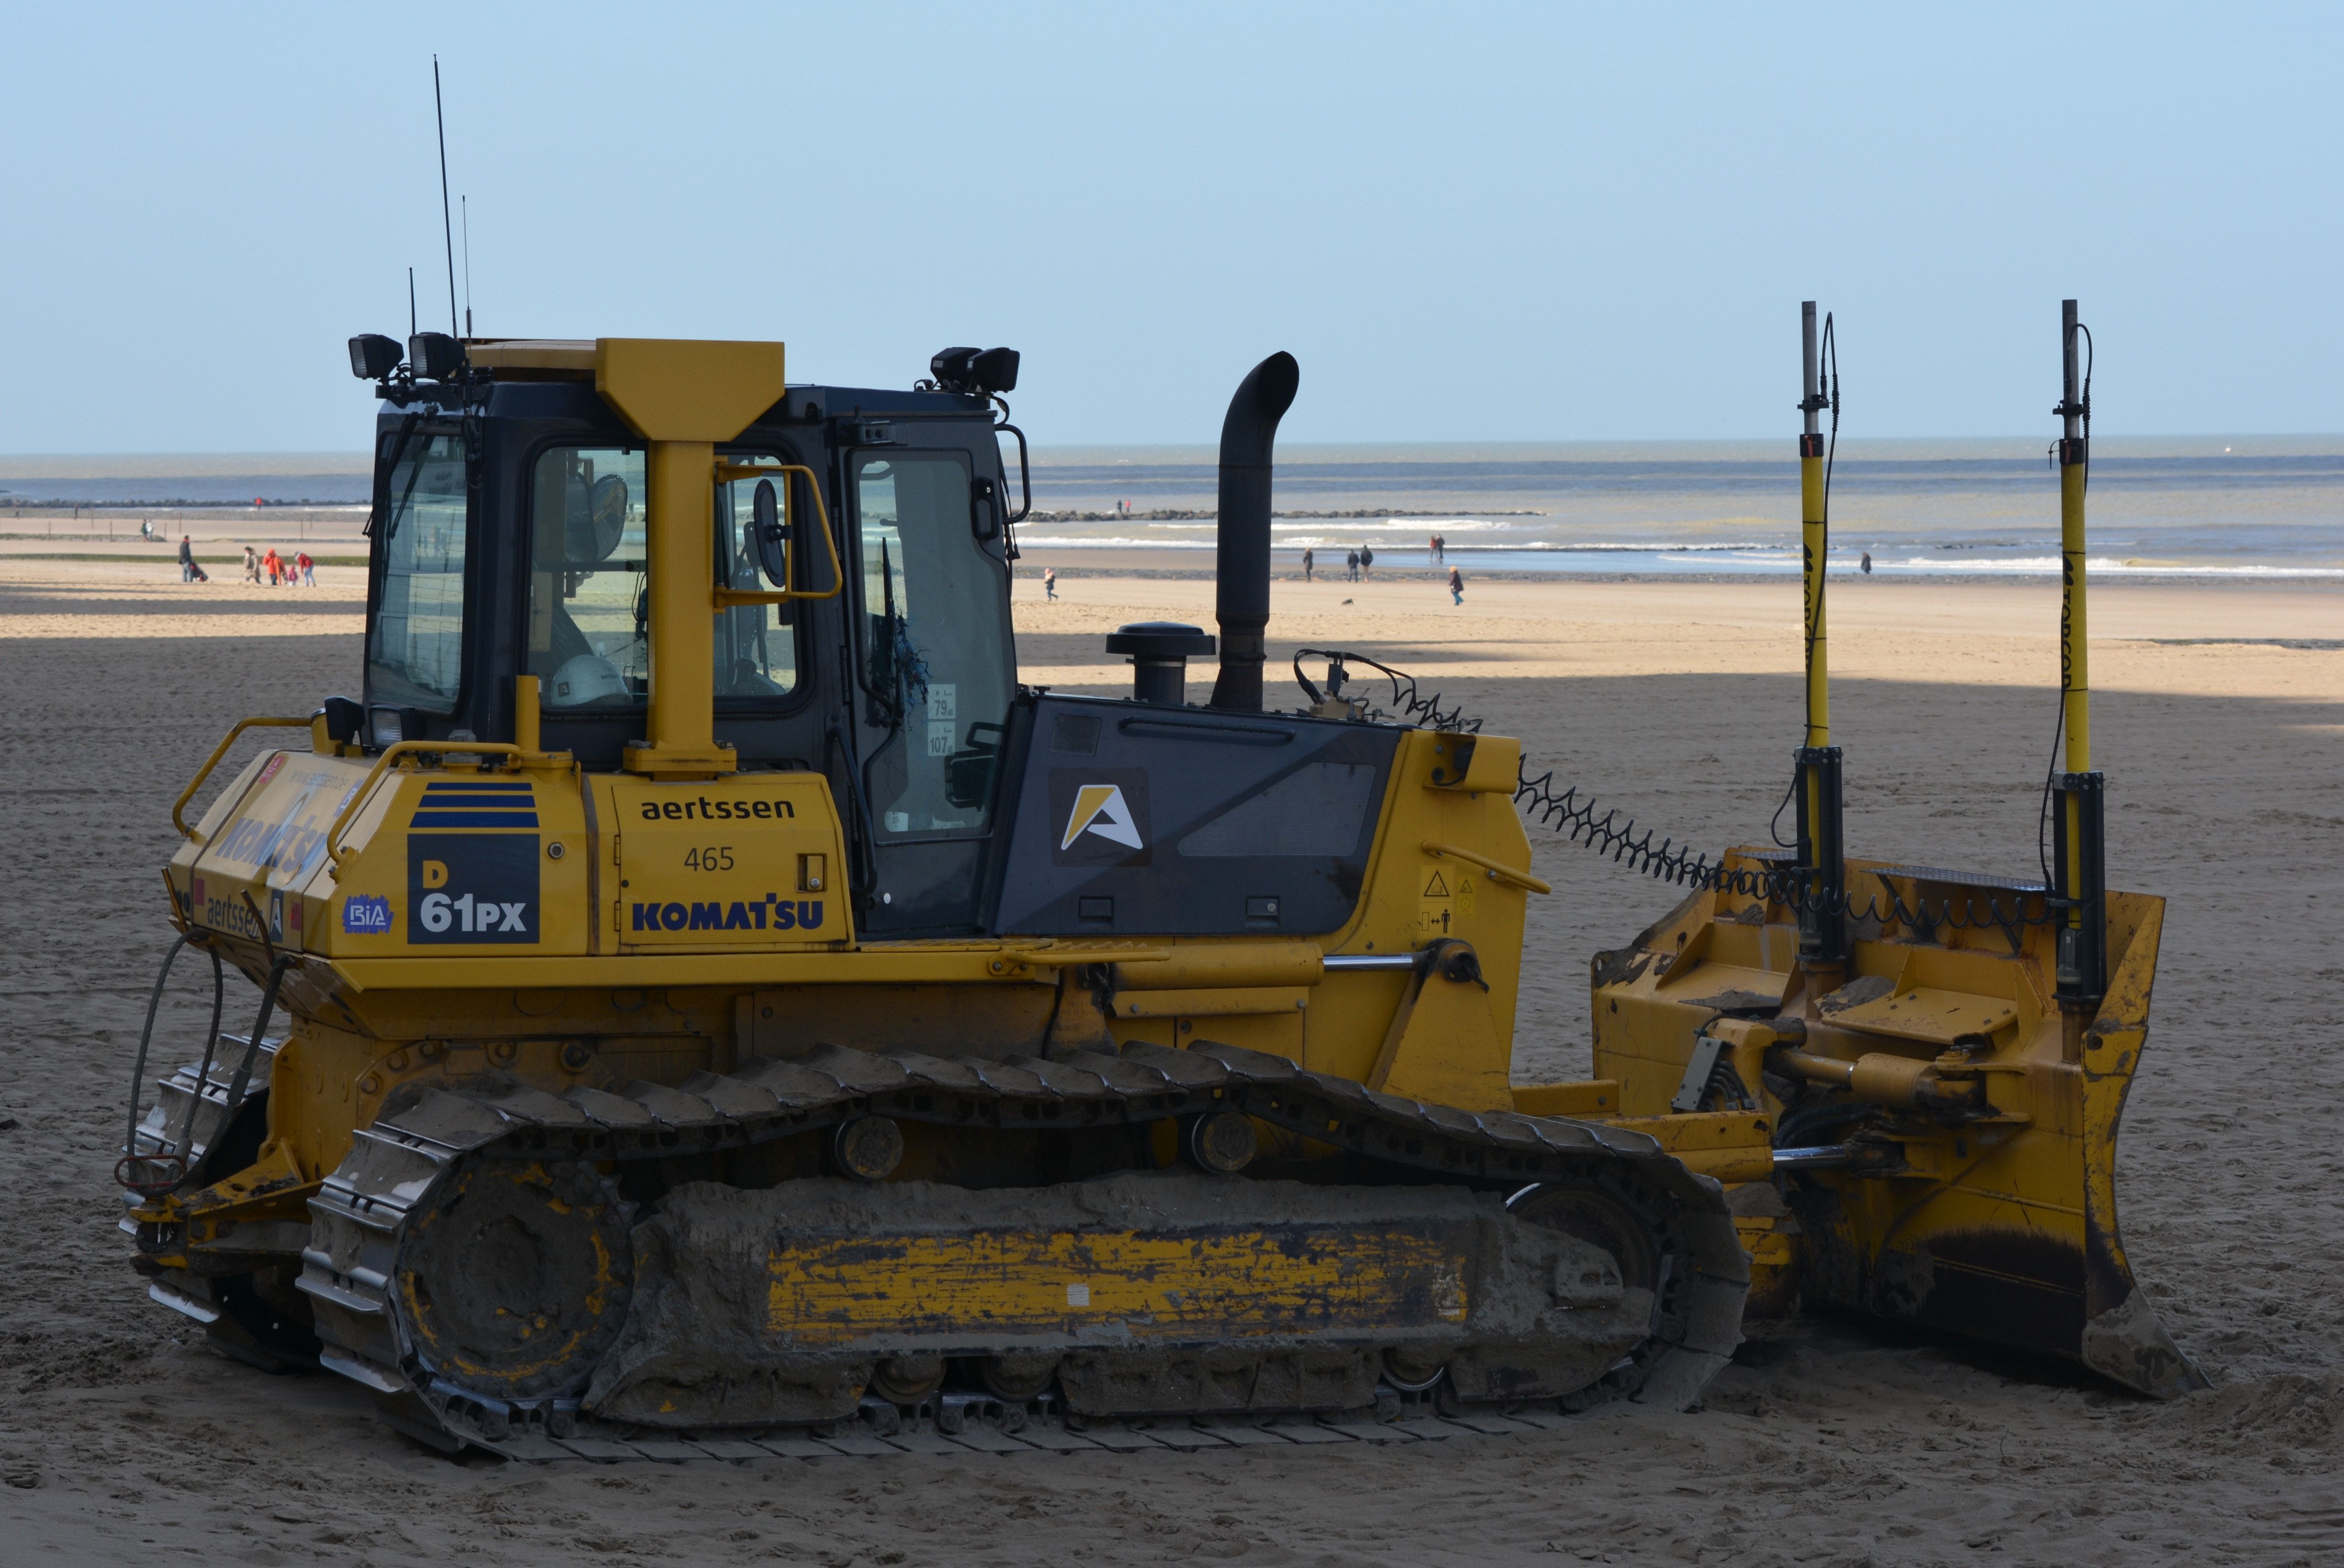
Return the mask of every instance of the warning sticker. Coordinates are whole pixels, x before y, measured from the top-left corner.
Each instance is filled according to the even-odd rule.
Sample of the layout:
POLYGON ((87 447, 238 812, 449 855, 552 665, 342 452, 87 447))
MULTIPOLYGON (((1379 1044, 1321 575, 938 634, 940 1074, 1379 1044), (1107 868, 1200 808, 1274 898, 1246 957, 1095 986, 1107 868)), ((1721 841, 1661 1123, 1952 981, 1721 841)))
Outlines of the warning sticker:
POLYGON ((1454 919, 1451 887, 1442 869, 1436 866, 1430 870, 1420 898, 1418 922, 1419 940, 1434 940, 1450 935, 1454 919))

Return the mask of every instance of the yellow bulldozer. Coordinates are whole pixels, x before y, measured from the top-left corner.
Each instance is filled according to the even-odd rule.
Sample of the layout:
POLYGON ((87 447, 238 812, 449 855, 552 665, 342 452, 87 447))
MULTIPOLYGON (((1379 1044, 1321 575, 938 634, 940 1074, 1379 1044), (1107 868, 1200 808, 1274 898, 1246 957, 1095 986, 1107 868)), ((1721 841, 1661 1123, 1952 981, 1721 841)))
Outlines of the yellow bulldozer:
MULTIPOLYGON (((1811 705, 1796 848, 1685 857, 1526 777, 1520 750, 1396 682, 1392 715, 1344 688, 1351 654, 1282 712, 1264 699, 1272 444, 1299 371, 1278 354, 1244 378, 1222 430, 1217 630, 1147 622, 1107 639, 1135 669, 1128 699, 1058 695, 1018 681, 1008 605, 1015 528, 1032 504, 1012 351, 946 350, 912 392, 789 384, 778 343, 469 338, 352 339, 352 367, 379 394, 363 699, 237 724, 181 795, 167 884, 178 941, 213 962, 213 1020, 200 1055, 146 1089, 142 1040, 118 1180, 148 1293, 256 1365, 324 1368, 369 1390, 392 1425, 427 1443, 530 1456, 1055 1433, 1068 1446, 1218 1422, 1352 1422, 1694 1405, 1753 1315, 1824 1302, 2067 1357, 2153 1395, 2198 1381, 2131 1281, 2113 1205, 2115 1128, 2144 1042, 2161 900, 2099 887, 2096 774, 2061 774, 2060 874, 2038 882, 1843 856, 1834 751, 1811 705), (1525 814, 1690 890, 1675 910, 1592 966, 1593 1079, 1518 1084, 1510 1069, 1531 869, 1525 814), (301 731, 186 816, 239 735, 269 725, 301 731), (220 1030, 226 965, 262 990, 248 1032, 220 1030), (1187 700, 1186 660, 1218 654, 1208 701, 1187 700)), ((1813 332, 1803 461, 1811 531, 1821 517, 1813 332)), ((1811 548, 1808 647, 1821 670, 1821 556, 1811 548)))

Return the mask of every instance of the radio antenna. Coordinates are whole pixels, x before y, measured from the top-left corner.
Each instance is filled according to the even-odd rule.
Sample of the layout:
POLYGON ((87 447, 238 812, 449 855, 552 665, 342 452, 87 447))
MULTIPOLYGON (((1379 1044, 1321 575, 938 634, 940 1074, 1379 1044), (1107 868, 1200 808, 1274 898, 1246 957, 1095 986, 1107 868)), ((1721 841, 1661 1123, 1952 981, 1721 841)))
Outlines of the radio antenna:
POLYGON ((418 329, 415 279, 413 266, 409 266, 409 276, 410 304, 410 337, 414 336, 418 329))
POLYGON ((468 196, 459 198, 463 241, 464 276, 464 317, 465 336, 469 340, 473 334, 469 262, 469 221, 468 196))
POLYGON ((450 308, 450 334, 459 331, 456 297, 452 216, 450 202, 445 148, 444 109, 442 105, 439 63, 436 54, 433 58, 435 103, 435 116, 439 131, 440 161, 443 200, 443 236, 446 242, 450 308))

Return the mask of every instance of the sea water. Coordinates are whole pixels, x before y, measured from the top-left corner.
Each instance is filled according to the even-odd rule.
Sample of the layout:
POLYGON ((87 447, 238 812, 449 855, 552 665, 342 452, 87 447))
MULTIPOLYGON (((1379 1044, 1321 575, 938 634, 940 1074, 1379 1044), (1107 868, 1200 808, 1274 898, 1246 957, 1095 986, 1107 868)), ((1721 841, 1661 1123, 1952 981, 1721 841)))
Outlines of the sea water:
MULTIPOLYGON (((1308 547, 1329 571, 1347 550, 1369 546, 1383 567, 1425 567, 1430 535, 1446 537, 1446 563, 1466 569, 1604 575, 1776 574, 1797 571, 1800 495, 1793 442, 1558 443, 1535 445, 1280 446, 1273 500, 1278 513, 1360 512, 1363 517, 1277 517, 1272 533, 1284 566, 1308 547)), ((2088 560, 2096 573, 2344 580, 2344 437, 2099 437, 2090 467, 2088 560)), ((2059 564, 2058 478, 2044 440, 1840 441, 1832 460, 1830 555, 1835 568, 1854 568, 1868 552, 1876 574, 2052 575, 2059 564)), ((1051 552, 1113 548, 1206 552, 1214 546, 1217 471, 1211 448, 1161 447, 1039 450, 1032 469, 1036 512, 1097 514, 1087 521, 1029 521, 1018 530, 1029 562, 1051 552), (1189 518, 1146 518, 1164 511, 1202 514, 1189 518)), ((363 457, 220 456, 0 459, 0 512, 12 506, 224 507, 253 504, 364 507, 370 488, 363 457)))
MULTIPOLYGON (((1445 562, 1467 569, 1636 575, 1790 573, 1798 570, 1800 478, 1793 441, 1579 444, 1493 447, 1284 447, 1278 456, 1274 505, 1279 513, 1368 511, 1367 517, 1277 517, 1272 537, 1282 556, 1311 547, 1325 571, 1351 548, 1372 547, 1379 565, 1424 567, 1431 534, 1446 537, 1445 562)), ((2122 575, 2344 578, 2344 438, 2262 437, 2096 441, 2089 477, 2088 560, 2093 570, 2122 575)), ((1832 461, 1830 554, 1835 567, 1855 567, 1866 553, 1884 576, 2054 574, 2059 568, 2059 489, 2047 440, 1841 441, 1832 461)), ((1209 549, 1217 474, 1209 450, 1126 448, 1058 452, 1034 467, 1036 512, 1202 511, 1200 519, 1029 522, 1020 532, 1026 552, 1104 547, 1209 549)))

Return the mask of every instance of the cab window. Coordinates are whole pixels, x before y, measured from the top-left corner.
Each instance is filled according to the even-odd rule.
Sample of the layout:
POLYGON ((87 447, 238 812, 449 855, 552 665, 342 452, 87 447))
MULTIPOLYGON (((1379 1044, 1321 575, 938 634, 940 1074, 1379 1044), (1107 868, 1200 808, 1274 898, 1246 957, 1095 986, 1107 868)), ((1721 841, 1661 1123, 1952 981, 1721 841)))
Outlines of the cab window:
POLYGON ((460 435, 416 433, 395 454, 373 554, 380 573, 376 610, 369 641, 369 689, 372 700, 438 712, 452 711, 460 689, 466 556, 469 521, 467 468, 463 443, 460 435))
MULTIPOLYGON (((531 487, 532 544, 527 668, 540 678, 541 704, 548 709, 616 710, 644 706, 649 693, 649 624, 645 455, 642 448, 559 447, 542 452, 534 465, 531 487)), ((717 699, 767 699, 788 696, 798 680, 794 629, 779 612, 791 607, 745 606, 715 615, 713 686, 717 699)), ((752 589, 766 588, 749 526, 752 485, 723 485, 717 488, 712 523, 716 586, 752 589)))
POLYGON ((987 825, 996 766, 1014 685, 1002 566, 974 536, 970 459, 958 452, 860 453, 851 464, 860 551, 864 691, 869 723, 892 732, 871 752, 865 783, 882 838, 945 837, 979 832, 987 825))

